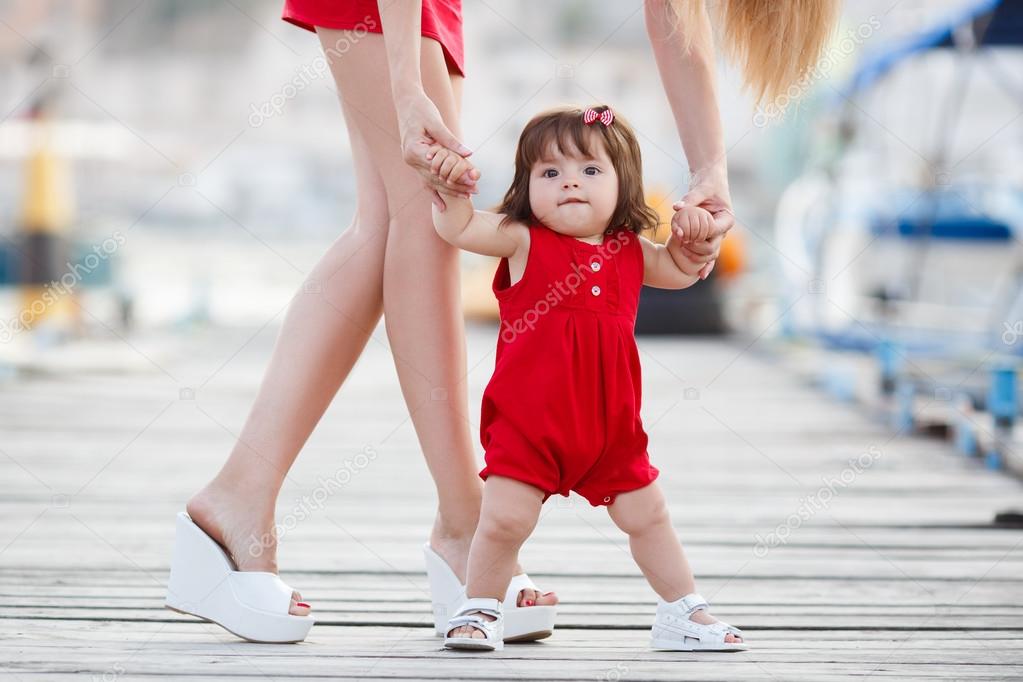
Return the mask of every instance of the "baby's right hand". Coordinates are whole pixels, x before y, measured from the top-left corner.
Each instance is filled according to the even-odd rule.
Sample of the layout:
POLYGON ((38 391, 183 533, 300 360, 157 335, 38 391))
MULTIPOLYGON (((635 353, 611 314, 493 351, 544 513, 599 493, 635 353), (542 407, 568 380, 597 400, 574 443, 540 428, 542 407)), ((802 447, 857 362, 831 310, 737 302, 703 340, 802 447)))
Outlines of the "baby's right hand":
POLYGON ((709 239, 714 230, 713 216, 706 210, 700 207, 688 205, 684 205, 676 211, 672 218, 671 223, 673 231, 682 243, 700 242, 709 239))
POLYGON ((463 156, 440 145, 434 145, 429 150, 426 158, 431 164, 431 174, 436 179, 435 187, 440 193, 463 198, 470 198, 470 192, 453 191, 449 188, 457 183, 470 187, 480 176, 479 171, 463 156))

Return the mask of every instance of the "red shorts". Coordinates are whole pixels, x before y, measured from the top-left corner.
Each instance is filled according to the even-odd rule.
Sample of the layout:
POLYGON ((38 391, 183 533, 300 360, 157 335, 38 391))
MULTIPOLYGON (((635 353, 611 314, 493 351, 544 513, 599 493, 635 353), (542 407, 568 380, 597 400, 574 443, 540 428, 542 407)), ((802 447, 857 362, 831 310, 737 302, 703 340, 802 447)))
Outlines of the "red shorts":
POLYGON ((553 494, 568 496, 570 492, 575 492, 585 498, 592 507, 613 505, 618 495, 644 488, 656 480, 660 471, 650 462, 645 449, 628 452, 609 452, 594 456, 589 453, 570 452, 563 455, 547 452, 531 438, 508 428, 492 428, 491 433, 500 441, 500 445, 492 444, 485 454, 486 465, 479 475, 485 480, 492 475, 503 476, 532 486, 542 491, 544 503, 553 494))
MULTIPOLYGON (((382 25, 376 0, 285 0, 282 19, 313 32, 316 26, 341 30, 361 30, 382 34, 382 25)), ((423 0, 422 7, 421 32, 422 36, 434 39, 441 45, 449 71, 464 76, 464 52, 462 26, 461 0, 423 0)))

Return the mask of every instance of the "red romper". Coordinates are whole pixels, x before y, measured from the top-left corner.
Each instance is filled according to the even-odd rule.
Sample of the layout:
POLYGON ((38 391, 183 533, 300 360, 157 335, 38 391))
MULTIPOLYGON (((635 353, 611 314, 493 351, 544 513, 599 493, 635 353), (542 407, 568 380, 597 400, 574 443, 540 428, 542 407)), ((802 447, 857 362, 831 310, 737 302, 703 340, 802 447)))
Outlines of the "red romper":
POLYGON ((530 247, 522 279, 510 286, 508 259, 501 259, 492 286, 499 303, 501 323, 494 374, 484 392, 480 432, 486 464, 479 476, 501 475, 535 486, 548 496, 576 491, 594 506, 611 504, 618 494, 642 488, 655 480, 659 471, 648 461, 647 438, 640 419, 641 371, 634 331, 644 270, 642 249, 638 235, 623 229, 605 237, 602 245, 589 244, 536 223, 530 226, 530 247))
MULTIPOLYGON (((285 0, 282 17, 286 21, 311 31, 317 26, 333 29, 353 30, 361 28, 369 32, 381 34, 382 29, 377 0, 285 0)), ((440 42, 449 70, 465 77, 461 0, 422 0, 421 35, 440 42)))

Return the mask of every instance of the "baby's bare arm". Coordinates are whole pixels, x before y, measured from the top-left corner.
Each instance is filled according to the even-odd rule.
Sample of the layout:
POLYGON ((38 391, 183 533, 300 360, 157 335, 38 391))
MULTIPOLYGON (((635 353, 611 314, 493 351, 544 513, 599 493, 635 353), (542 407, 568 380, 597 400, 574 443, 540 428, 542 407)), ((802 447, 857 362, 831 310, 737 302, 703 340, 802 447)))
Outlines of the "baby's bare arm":
POLYGON ((644 259, 644 285, 667 289, 678 289, 687 288, 699 280, 698 273, 703 264, 695 264, 687 258, 674 230, 665 245, 656 244, 640 236, 644 259))

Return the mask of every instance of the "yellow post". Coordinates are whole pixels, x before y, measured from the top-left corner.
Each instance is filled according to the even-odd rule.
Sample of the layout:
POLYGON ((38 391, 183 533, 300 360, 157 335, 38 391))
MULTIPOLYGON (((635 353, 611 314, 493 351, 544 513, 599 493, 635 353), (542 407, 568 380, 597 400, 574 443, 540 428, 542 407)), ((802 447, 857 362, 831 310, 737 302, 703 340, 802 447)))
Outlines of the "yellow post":
POLYGON ((54 149, 52 128, 42 115, 36 115, 34 132, 35 146, 27 158, 25 180, 25 197, 21 224, 20 309, 17 318, 23 328, 31 329, 44 320, 66 330, 76 321, 78 308, 73 303, 74 288, 68 289, 60 283, 69 259, 67 238, 73 216, 73 195, 70 173, 67 163, 54 149))

